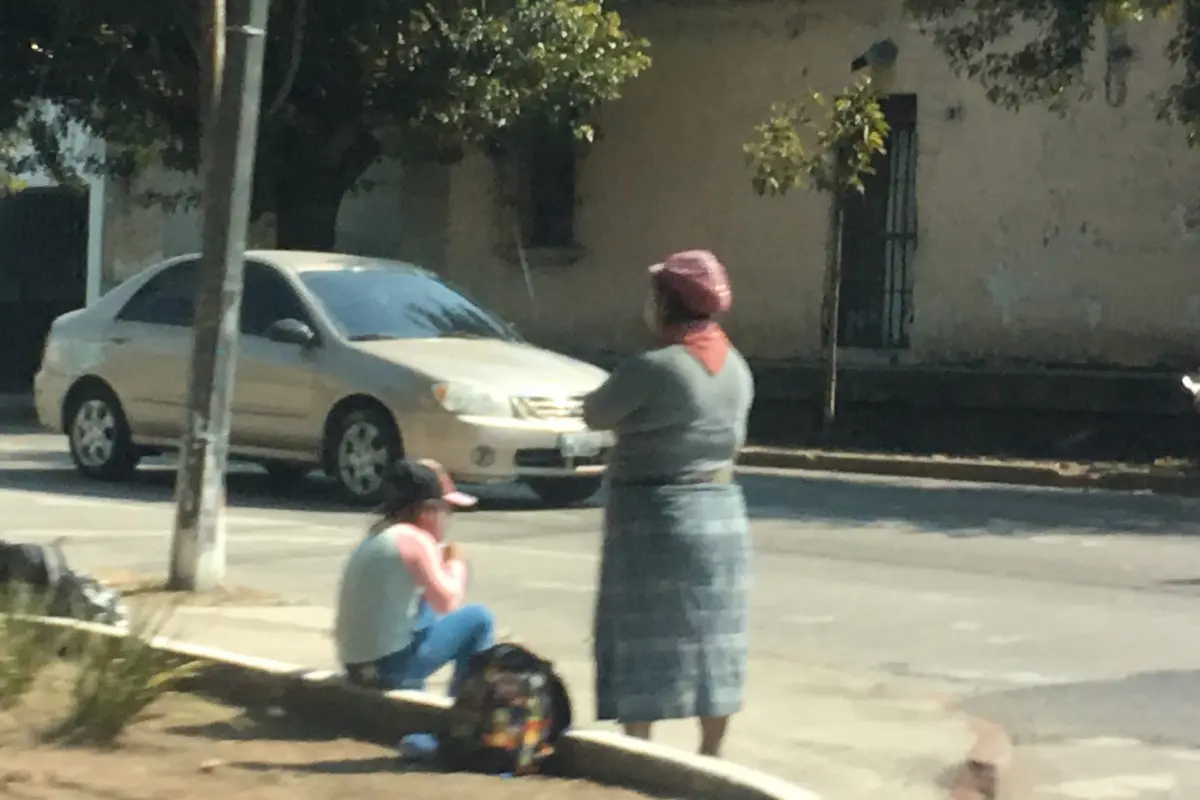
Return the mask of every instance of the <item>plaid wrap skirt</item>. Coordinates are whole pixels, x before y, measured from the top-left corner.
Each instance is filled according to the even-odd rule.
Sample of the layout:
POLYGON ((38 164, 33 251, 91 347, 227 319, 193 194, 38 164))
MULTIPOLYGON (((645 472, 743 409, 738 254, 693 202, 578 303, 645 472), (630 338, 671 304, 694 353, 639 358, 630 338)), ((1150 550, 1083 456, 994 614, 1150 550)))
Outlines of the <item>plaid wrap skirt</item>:
POLYGON ((734 714, 742 707, 748 650, 748 599, 751 543, 744 496, 739 484, 717 484, 610 487, 605 512, 605 532, 593 632, 596 686, 597 718, 627 723, 734 714))

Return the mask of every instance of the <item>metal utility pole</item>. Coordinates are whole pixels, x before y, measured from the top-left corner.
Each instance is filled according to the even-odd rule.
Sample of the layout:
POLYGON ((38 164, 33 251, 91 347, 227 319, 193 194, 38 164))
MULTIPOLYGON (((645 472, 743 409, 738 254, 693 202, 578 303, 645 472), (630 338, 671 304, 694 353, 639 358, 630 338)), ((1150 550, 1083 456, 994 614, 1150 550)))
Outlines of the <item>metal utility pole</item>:
MULTIPOLYGON (((225 65, 212 78, 219 83, 219 100, 207 150, 213 162, 205 167, 203 251, 197 280, 189 396, 176 487, 177 506, 168 588, 194 591, 214 588, 223 580, 225 568, 225 475, 238 342, 244 254, 253 178, 269 0, 226 0, 228 7, 225 33, 225 65)), ((214 41, 222 34, 214 30, 214 41)))

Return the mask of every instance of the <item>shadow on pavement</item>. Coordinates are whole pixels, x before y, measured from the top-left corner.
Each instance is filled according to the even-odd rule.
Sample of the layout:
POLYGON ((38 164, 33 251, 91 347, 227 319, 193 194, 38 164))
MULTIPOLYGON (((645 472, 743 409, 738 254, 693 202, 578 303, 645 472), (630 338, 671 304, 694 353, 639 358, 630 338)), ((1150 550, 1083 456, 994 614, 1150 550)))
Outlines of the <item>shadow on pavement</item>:
POLYGON ((273 763, 267 762, 232 762, 230 766, 248 771, 273 773, 282 770, 299 773, 335 775, 363 775, 381 773, 393 773, 405 771, 402 764, 395 755, 389 755, 370 758, 325 760, 300 763, 288 762, 273 763))
POLYGON ((1189 499, 1145 494, 1059 490, 979 484, 914 483, 894 480, 880 481, 806 475, 746 475, 742 480, 753 518, 784 519, 831 525, 866 526, 898 522, 913 533, 933 533, 963 537, 986 536, 1028 537, 1043 534, 1085 534, 1200 535, 1200 505, 1189 499))
POLYGON ((64 456, 58 452, 38 451, 20 451, 0 453, 0 469, 4 468, 5 462, 16 463, 42 463, 60 466, 64 465, 64 456))
MULTIPOLYGON (((130 481, 117 483, 100 482, 82 477, 70 469, 6 468, 0 463, 0 489, 32 491, 76 497, 154 502, 169 501, 173 497, 176 473, 172 468, 142 468, 130 481)), ((258 472, 230 472, 226 477, 228 505, 230 509, 243 508, 301 511, 342 511, 348 513, 360 514, 370 510, 351 505, 340 498, 335 484, 315 473, 301 483, 282 492, 270 483, 266 475, 258 472)), ((504 495, 493 489, 480 488, 478 511, 525 511, 548 508, 531 494, 526 497, 510 489, 504 495)), ((474 492, 475 487, 465 487, 474 492)))
POLYGON ((196 724, 175 725, 166 729, 170 734, 230 742, 243 741, 330 741, 340 738, 339 732, 303 724, 285 716, 277 718, 269 717, 266 708, 246 708, 241 715, 225 720, 196 724))
POLYGON ((1016 744, 1099 738, 1133 739, 1150 744, 1193 748, 1200 747, 1200 728, 1196 727, 1193 709, 1200 708, 1200 670, 1158 671, 1136 673, 1121 679, 1041 686, 986 693, 964 699, 960 706, 967 712, 1000 725, 1014 738, 1016 744))
MULTIPOLYGON (((788 475, 745 474, 741 479, 752 517, 833 526, 857 527, 892 524, 895 531, 962 537, 989 536, 1019 538, 1050 534, 1200 535, 1200 503, 1193 499, 1130 493, 1059 490, 984 484, 953 484, 803 473, 788 475)), ((0 487, 72 496, 162 502, 171 499, 176 472, 162 465, 147 465, 130 482, 115 484, 87 480, 68 467, 58 469, 4 464, 0 459, 0 487)), ((333 482, 315 473, 300 484, 281 494, 256 467, 240 467, 227 475, 229 507, 284 510, 337 511, 362 514, 364 510, 341 501, 333 482)), ((550 508, 522 487, 463 487, 480 495, 479 511, 530 511, 550 508)), ((62 465, 66 457, 59 453, 36 451, 13 454, 13 460, 62 465)), ((586 508, 594 508, 602 498, 596 497, 586 508)))

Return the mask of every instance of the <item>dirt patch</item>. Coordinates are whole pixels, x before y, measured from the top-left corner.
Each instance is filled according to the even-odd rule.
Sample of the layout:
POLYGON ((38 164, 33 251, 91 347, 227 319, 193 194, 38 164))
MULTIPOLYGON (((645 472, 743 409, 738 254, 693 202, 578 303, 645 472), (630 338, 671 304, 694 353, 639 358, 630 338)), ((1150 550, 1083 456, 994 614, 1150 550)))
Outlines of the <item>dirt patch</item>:
POLYGON ((167 589, 165 578, 123 571, 96 572, 96 579, 120 592, 125 600, 134 608, 141 607, 157 608, 172 604, 209 607, 220 606, 286 606, 294 603, 275 594, 245 587, 227 586, 204 592, 184 592, 167 589))
POLYGON ((445 800, 449 798, 486 797, 490 800, 648 800, 644 794, 587 783, 546 778, 501 779, 483 776, 404 771, 391 749, 325 734, 290 717, 248 713, 187 694, 171 694, 159 700, 142 721, 129 728, 119 747, 110 751, 45 745, 41 735, 63 716, 70 690, 70 668, 55 666, 16 710, 0 714, 0 796, 17 800, 231 800, 393 800, 445 800))

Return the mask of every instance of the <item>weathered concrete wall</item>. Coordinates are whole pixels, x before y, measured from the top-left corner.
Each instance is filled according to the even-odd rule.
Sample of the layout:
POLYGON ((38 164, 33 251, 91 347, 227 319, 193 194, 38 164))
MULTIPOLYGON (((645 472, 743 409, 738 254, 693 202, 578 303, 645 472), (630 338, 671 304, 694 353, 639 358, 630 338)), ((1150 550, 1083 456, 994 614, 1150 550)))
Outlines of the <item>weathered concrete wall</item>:
POLYGON ((167 192, 191 184, 187 177, 158 170, 151 170, 130 180, 109 179, 105 196, 105 214, 103 236, 102 283, 106 291, 150 265, 172 254, 170 245, 179 234, 175 218, 190 216, 186 213, 172 214, 158 205, 146 203, 143 198, 145 193, 151 191, 167 192))
MULTIPOLYGON (((740 347, 758 358, 809 358, 817 355, 825 208, 823 197, 802 192, 784 199, 761 199, 752 194, 740 147, 774 101, 796 97, 807 86, 834 91, 849 81, 849 61, 873 41, 890 35, 901 47, 892 90, 918 93, 920 242, 914 272, 912 347, 898 357, 905 363, 997 363, 1010 362, 1151 364, 1189 350, 1200 331, 1199 153, 1186 150, 1181 131, 1156 122, 1150 94, 1170 83, 1161 50, 1169 31, 1153 24, 1134 30, 1137 58, 1129 74, 1128 101, 1115 109, 1098 96, 1061 119, 1041 109, 1006 112, 990 105, 976 85, 953 78, 940 54, 885 0, 817 0, 802 5, 742 4, 736 9, 664 7, 627 17, 628 25, 651 39, 654 66, 602 115, 603 138, 582 164, 578 216, 583 258, 572 264, 536 264, 532 300, 521 269, 496 255, 504 240, 493 166, 480 156, 452 170, 447 272, 535 337, 577 350, 628 350, 643 341, 640 316, 644 266, 677 248, 710 247, 728 263, 735 282, 736 307, 728 324, 740 347)), ((1099 82, 1104 64, 1096 63, 1089 77, 1099 82)))
MULTIPOLYGON (((195 204, 170 208, 147 200, 152 197, 198 191, 198 181, 194 175, 172 172, 159 168, 149 168, 130 181, 109 180, 106 196, 104 236, 104 286, 109 288, 164 258, 200 251, 202 236, 202 214, 195 204)), ((338 221, 337 246, 339 250, 366 255, 393 257, 403 252, 413 231, 401 223, 405 216, 404 170, 397 162, 380 162, 365 173, 362 190, 348 194, 343 202, 338 221)), ((273 215, 267 214, 254 221, 248 234, 248 245, 252 248, 272 248, 276 243, 273 215)))
POLYGON ((923 237, 915 287, 915 354, 928 360, 1023 359, 1045 362, 1105 362, 1139 366, 1153 364, 1193 350, 1200 330, 1200 230, 1189 224, 1191 209, 1200 207, 1200 153, 1187 151, 1181 131, 1157 122, 1151 94, 1171 83, 1162 54, 1169 32, 1165 26, 1147 26, 1133 30, 1137 58, 1129 74, 1127 103, 1114 109, 1103 98, 1103 59, 1095 59, 1087 75, 1100 94, 1062 119, 1038 109, 1012 114, 983 103, 977 89, 946 80, 936 63, 922 58, 902 78, 911 89, 923 92, 920 192, 923 237), (958 102, 963 106, 962 122, 947 121, 944 111, 958 102))

